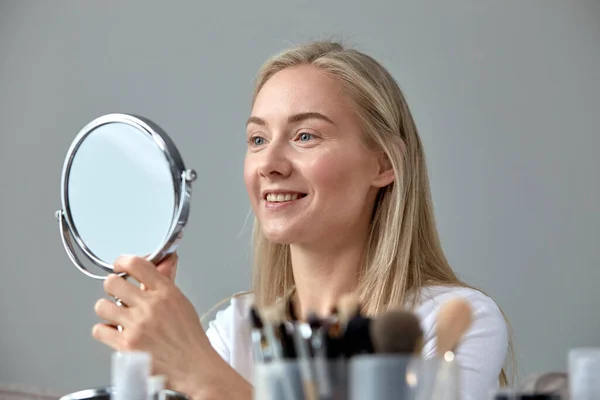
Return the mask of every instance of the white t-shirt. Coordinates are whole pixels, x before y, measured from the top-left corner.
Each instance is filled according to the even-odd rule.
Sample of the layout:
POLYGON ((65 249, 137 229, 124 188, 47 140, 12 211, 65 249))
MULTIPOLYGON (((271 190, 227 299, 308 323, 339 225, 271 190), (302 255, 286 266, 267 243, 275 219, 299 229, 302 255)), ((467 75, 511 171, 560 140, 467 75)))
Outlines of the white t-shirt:
MULTIPOLYGON (((462 400, 478 400, 489 397, 491 391, 497 389, 499 385, 498 379, 506 357, 508 348, 508 332, 505 320, 497 305, 492 299, 480 292, 469 288, 436 286, 423 289, 420 302, 415 311, 420 319, 425 341, 422 357, 432 358, 436 352, 435 318, 440 307, 450 299, 458 296, 469 300, 473 310, 473 322, 456 351, 455 356, 461 368, 461 378, 462 400)), ((254 297, 250 294, 243 294, 232 299, 228 307, 217 313, 215 319, 209 323, 206 333, 213 347, 230 366, 251 383, 253 374, 253 358, 248 313, 254 297)))

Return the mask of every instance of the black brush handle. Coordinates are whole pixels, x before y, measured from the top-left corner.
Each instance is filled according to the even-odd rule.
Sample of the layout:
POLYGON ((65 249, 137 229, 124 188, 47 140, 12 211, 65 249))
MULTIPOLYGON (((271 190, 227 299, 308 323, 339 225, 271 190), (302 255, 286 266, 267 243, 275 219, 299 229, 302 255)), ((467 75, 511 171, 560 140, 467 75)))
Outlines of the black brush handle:
POLYGON ((282 355, 284 359, 296 359, 297 355, 295 346, 292 334, 288 332, 287 328, 286 328, 285 324, 280 324, 278 328, 278 333, 281 339, 282 351, 282 355))
POLYGON ((356 316, 348 321, 343 337, 343 352, 345 357, 349 358, 356 355, 365 354, 373 354, 374 350, 370 335, 370 328, 371 320, 372 319, 360 316, 356 316))

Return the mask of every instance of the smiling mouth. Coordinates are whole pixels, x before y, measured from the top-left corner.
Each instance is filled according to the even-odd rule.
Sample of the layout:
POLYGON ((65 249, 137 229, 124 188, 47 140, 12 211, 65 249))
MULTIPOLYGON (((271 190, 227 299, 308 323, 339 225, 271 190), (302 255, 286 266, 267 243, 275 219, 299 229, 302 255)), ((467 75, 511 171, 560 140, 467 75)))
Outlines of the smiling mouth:
POLYGON ((265 198, 265 200, 269 203, 281 203, 293 201, 299 199, 306 197, 306 194, 296 193, 288 193, 286 194, 280 193, 278 194, 267 194, 265 198))

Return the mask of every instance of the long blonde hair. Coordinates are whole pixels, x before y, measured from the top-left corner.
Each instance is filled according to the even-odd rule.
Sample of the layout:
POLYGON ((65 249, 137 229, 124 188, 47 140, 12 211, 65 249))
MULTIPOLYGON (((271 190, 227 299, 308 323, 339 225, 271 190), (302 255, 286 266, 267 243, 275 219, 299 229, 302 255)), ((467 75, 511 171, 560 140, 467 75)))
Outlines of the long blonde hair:
MULTIPOLYGON (((360 272, 357 293, 367 315, 376 315, 393 306, 406 304, 409 298, 416 301, 422 288, 431 285, 469 286, 457 277, 450 266, 440 244, 435 221, 423 146, 416 126, 402 91, 390 73, 373 58, 356 50, 347 48, 338 42, 318 41, 289 49, 267 60, 258 72, 253 98, 253 103, 264 84, 276 73, 286 68, 301 65, 311 65, 324 71, 337 78, 341 83, 359 118, 368 144, 384 151, 395 174, 395 182, 379 191, 373 214, 367 246, 366 261, 360 272)), ((289 245, 270 242, 263 234, 259 224, 255 219, 253 234, 254 253, 253 276, 253 290, 256 304, 260 307, 270 304, 291 291, 294 285, 289 245)), ((509 384, 504 368, 499 378, 502 385, 509 384)))

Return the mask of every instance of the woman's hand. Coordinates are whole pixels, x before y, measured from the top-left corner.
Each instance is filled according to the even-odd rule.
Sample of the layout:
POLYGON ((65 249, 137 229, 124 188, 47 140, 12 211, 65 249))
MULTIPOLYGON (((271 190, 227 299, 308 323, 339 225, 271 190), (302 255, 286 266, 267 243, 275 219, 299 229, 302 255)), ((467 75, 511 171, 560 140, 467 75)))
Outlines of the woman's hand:
POLYGON ((172 281, 175 281, 178 264, 178 258, 177 253, 173 253, 162 262, 156 266, 156 270, 162 275, 168 278, 172 281))
POLYGON ((143 287, 139 287, 116 275, 109 276, 104 283, 104 290, 110 295, 120 299, 128 306, 120 307, 106 299, 101 299, 96 303, 95 310, 96 314, 108 323, 94 325, 92 337, 118 351, 140 350, 151 354, 153 361, 153 373, 166 375, 170 388, 186 394, 196 390, 198 385, 203 379, 201 366, 210 365, 218 354, 214 352, 206 336, 194 307, 173 282, 178 256, 172 255, 157 267, 143 258, 128 256, 120 257, 115 263, 115 273, 124 272, 141 283, 143 287), (119 332, 114 325, 123 326, 123 331, 119 332), (190 387, 193 381, 194 387, 190 387))
MULTIPOLYGON (((156 270, 162 275, 168 278, 175 283, 176 274, 178 265, 178 258, 177 253, 172 253, 172 254, 156 266, 156 270)), ((146 290, 145 284, 144 286, 143 282, 140 286, 142 290, 146 290)))

